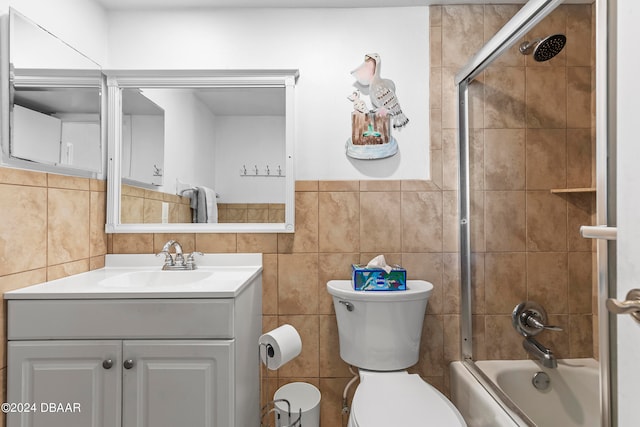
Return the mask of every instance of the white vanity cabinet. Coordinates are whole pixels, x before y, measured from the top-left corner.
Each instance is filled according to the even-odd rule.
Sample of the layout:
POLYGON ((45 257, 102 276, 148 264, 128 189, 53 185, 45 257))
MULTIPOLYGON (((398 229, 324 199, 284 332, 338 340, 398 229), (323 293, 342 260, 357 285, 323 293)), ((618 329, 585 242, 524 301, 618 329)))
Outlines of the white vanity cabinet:
POLYGON ((133 341, 75 341, 27 341, 10 343, 8 361, 12 371, 8 374, 12 378, 22 378, 17 390, 24 404, 20 409, 32 412, 20 414, 10 412, 8 425, 20 425, 20 418, 31 426, 55 427, 90 426, 179 426, 185 423, 190 426, 231 426, 233 410, 233 340, 197 341, 167 340, 133 341))
MULTIPOLYGON (((65 279, 7 293, 7 404, 7 427, 243 427, 259 425, 259 369, 257 344, 261 329, 261 266, 235 291, 205 293, 199 288, 197 298, 189 298, 189 292, 176 292, 173 288, 164 293, 157 290, 147 295, 143 292, 130 292, 128 299, 122 290, 75 292, 68 282, 57 291, 44 285, 58 284, 65 279)), ((108 274, 90 272, 71 277, 76 281, 102 274, 103 280, 108 274)))
POLYGON ((234 408, 233 357, 233 340, 217 340, 207 342, 197 341, 188 343, 153 341, 148 342, 136 341, 123 343, 123 426, 223 426, 232 425, 234 408))
POLYGON ((121 400, 121 365, 114 364, 108 369, 103 368, 103 363, 108 360, 113 361, 121 351, 121 343, 109 341, 33 341, 17 342, 8 343, 8 382, 9 386, 7 402, 15 407, 7 409, 7 426, 14 426, 99 426, 118 425, 119 411, 121 400), (51 412, 49 406, 58 402, 72 404, 70 412, 51 412))

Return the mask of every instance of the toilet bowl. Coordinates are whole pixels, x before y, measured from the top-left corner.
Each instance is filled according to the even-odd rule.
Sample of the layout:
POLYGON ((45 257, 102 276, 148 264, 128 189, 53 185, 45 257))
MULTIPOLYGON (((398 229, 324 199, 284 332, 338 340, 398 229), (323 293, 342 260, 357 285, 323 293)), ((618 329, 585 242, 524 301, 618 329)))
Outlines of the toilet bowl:
POLYGON ((467 426, 460 413, 450 401, 436 389, 424 381, 417 374, 410 374, 405 371, 387 372, 375 372, 360 370, 360 384, 357 388, 352 403, 348 427, 402 427, 406 426, 417 427, 423 426, 454 427, 467 426))
POLYGON ((422 426, 455 427, 467 426, 464 419, 452 403, 442 394, 415 374, 409 374, 405 369, 418 363, 424 318, 428 299, 434 287, 431 283, 419 280, 407 280, 407 291, 356 291, 349 280, 335 280, 327 282, 327 290, 333 297, 339 336, 340 356, 345 362, 359 368, 360 383, 356 390, 352 403, 348 427, 418 427, 422 426))

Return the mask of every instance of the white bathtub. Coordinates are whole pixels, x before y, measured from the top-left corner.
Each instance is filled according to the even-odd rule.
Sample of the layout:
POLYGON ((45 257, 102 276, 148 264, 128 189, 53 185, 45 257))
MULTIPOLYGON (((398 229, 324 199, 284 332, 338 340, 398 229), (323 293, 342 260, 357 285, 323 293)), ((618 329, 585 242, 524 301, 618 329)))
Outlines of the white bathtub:
POLYGON ((501 361, 479 361, 475 364, 499 388, 497 392, 490 390, 481 376, 477 379, 465 366, 462 362, 452 362, 451 367, 451 399, 465 419, 469 427, 515 427, 533 425, 544 427, 596 427, 600 426, 598 363, 593 359, 559 359, 557 369, 545 368, 531 360, 501 361), (493 398, 502 392, 507 395, 518 408, 533 424, 518 415, 518 411, 501 407, 493 398), (541 371, 547 373, 550 379, 550 387, 543 391, 536 389, 531 382, 534 374, 541 371))

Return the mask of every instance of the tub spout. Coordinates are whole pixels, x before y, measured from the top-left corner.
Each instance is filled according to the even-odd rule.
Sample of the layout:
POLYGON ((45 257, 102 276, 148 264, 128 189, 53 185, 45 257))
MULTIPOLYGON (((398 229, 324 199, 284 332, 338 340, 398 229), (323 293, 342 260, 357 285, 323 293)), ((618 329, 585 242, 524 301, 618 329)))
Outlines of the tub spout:
POLYGON ((544 346, 532 337, 527 337, 523 342, 523 346, 526 351, 540 361, 544 367, 551 368, 557 368, 557 361, 552 351, 544 346))

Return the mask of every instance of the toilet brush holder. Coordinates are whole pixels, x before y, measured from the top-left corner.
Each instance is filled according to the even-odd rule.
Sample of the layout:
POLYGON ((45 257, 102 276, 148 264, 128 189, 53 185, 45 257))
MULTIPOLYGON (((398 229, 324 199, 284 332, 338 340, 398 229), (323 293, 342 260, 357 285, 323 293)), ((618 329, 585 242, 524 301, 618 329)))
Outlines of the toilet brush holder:
POLYGON ((271 418, 271 414, 274 414, 275 419, 275 423, 274 427, 302 427, 302 411, 300 408, 297 414, 292 414, 290 401, 286 399, 275 399, 268 402, 267 404, 263 406, 261 414, 261 427, 271 427, 269 421, 271 418), (287 410, 284 414, 281 408, 282 404, 286 405, 287 410), (280 403, 280 408, 278 405, 280 403), (265 419, 267 420, 265 424, 265 419))

